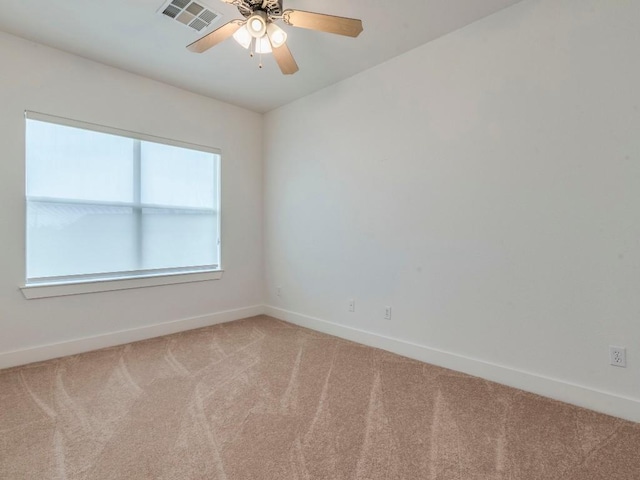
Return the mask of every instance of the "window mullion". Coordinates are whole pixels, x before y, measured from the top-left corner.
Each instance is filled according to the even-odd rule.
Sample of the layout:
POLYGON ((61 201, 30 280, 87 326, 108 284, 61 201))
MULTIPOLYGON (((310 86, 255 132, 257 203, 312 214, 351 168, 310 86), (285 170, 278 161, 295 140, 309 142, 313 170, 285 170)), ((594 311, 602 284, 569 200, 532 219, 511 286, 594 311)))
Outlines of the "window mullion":
POLYGON ((143 229, 141 189, 142 174, 141 163, 141 141, 134 138, 133 143, 133 211, 135 226, 135 251, 137 268, 142 270, 143 264, 143 229))

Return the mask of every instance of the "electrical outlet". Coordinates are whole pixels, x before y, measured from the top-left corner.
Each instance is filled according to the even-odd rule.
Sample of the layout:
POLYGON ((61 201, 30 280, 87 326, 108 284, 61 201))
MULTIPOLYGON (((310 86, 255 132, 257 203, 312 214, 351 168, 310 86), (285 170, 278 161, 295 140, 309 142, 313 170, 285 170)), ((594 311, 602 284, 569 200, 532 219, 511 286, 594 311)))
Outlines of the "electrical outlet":
POLYGON ((392 306, 386 306, 385 308, 384 319, 389 320, 391 319, 392 306))
POLYGON ((614 366, 621 367, 626 367, 626 348, 617 346, 610 346, 610 364, 614 366))
POLYGON ((282 287, 278 286, 276 289, 276 294, 279 298, 281 295, 282 291, 282 287))
POLYGON ((353 299, 349 299, 348 308, 349 312, 355 312, 355 300, 353 299))

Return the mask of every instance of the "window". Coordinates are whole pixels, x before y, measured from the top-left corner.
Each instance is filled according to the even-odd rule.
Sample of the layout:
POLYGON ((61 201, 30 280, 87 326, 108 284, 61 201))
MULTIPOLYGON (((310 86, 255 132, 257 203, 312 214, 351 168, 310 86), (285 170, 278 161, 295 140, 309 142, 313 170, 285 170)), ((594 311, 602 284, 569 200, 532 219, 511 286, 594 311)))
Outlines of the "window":
POLYGON ((26 278, 27 286, 90 282, 218 271, 220 251, 219 173, 220 155, 216 150, 28 112, 26 122, 26 278))

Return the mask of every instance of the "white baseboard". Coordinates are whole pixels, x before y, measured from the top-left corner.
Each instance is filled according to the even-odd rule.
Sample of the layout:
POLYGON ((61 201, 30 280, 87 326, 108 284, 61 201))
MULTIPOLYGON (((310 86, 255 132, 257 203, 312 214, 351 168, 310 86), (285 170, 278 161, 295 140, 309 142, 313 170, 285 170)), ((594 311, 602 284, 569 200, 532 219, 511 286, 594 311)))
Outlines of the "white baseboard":
POLYGON ((366 331, 270 306, 265 306, 263 312, 267 315, 301 326, 366 345, 378 348, 431 364, 458 371, 574 405, 640 423, 640 401, 608 392, 601 391, 552 378, 439 350, 402 340, 366 331))
POLYGON ((249 307, 219 312, 202 316, 183 319, 110 333, 24 349, 0 353, 0 369, 32 363, 114 346, 194 329, 232 321, 263 314, 264 306, 259 305, 249 307))
POLYGON ((601 391, 552 378, 435 349, 414 343, 343 325, 266 305, 257 305, 249 307, 231 310, 95 336, 8 352, 0 353, 0 369, 66 356, 147 339, 264 314, 301 326, 428 363, 458 371, 540 395, 635 422, 640 422, 640 401, 608 392, 601 391))

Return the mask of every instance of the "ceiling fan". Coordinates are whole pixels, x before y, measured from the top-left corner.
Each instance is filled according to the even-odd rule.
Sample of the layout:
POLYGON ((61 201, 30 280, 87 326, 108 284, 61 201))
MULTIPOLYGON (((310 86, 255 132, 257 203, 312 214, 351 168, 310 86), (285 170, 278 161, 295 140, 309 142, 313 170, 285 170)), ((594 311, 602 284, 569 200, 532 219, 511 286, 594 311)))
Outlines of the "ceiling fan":
POLYGON ((231 36, 245 48, 250 49, 251 54, 272 52, 277 63, 283 74, 295 74, 299 69, 286 43, 287 35, 275 22, 281 20, 291 26, 309 29, 352 37, 356 37, 363 31, 362 20, 290 9, 283 10, 282 6, 283 0, 221 0, 236 6, 245 19, 234 19, 186 47, 191 51, 201 53, 224 41, 231 36))

